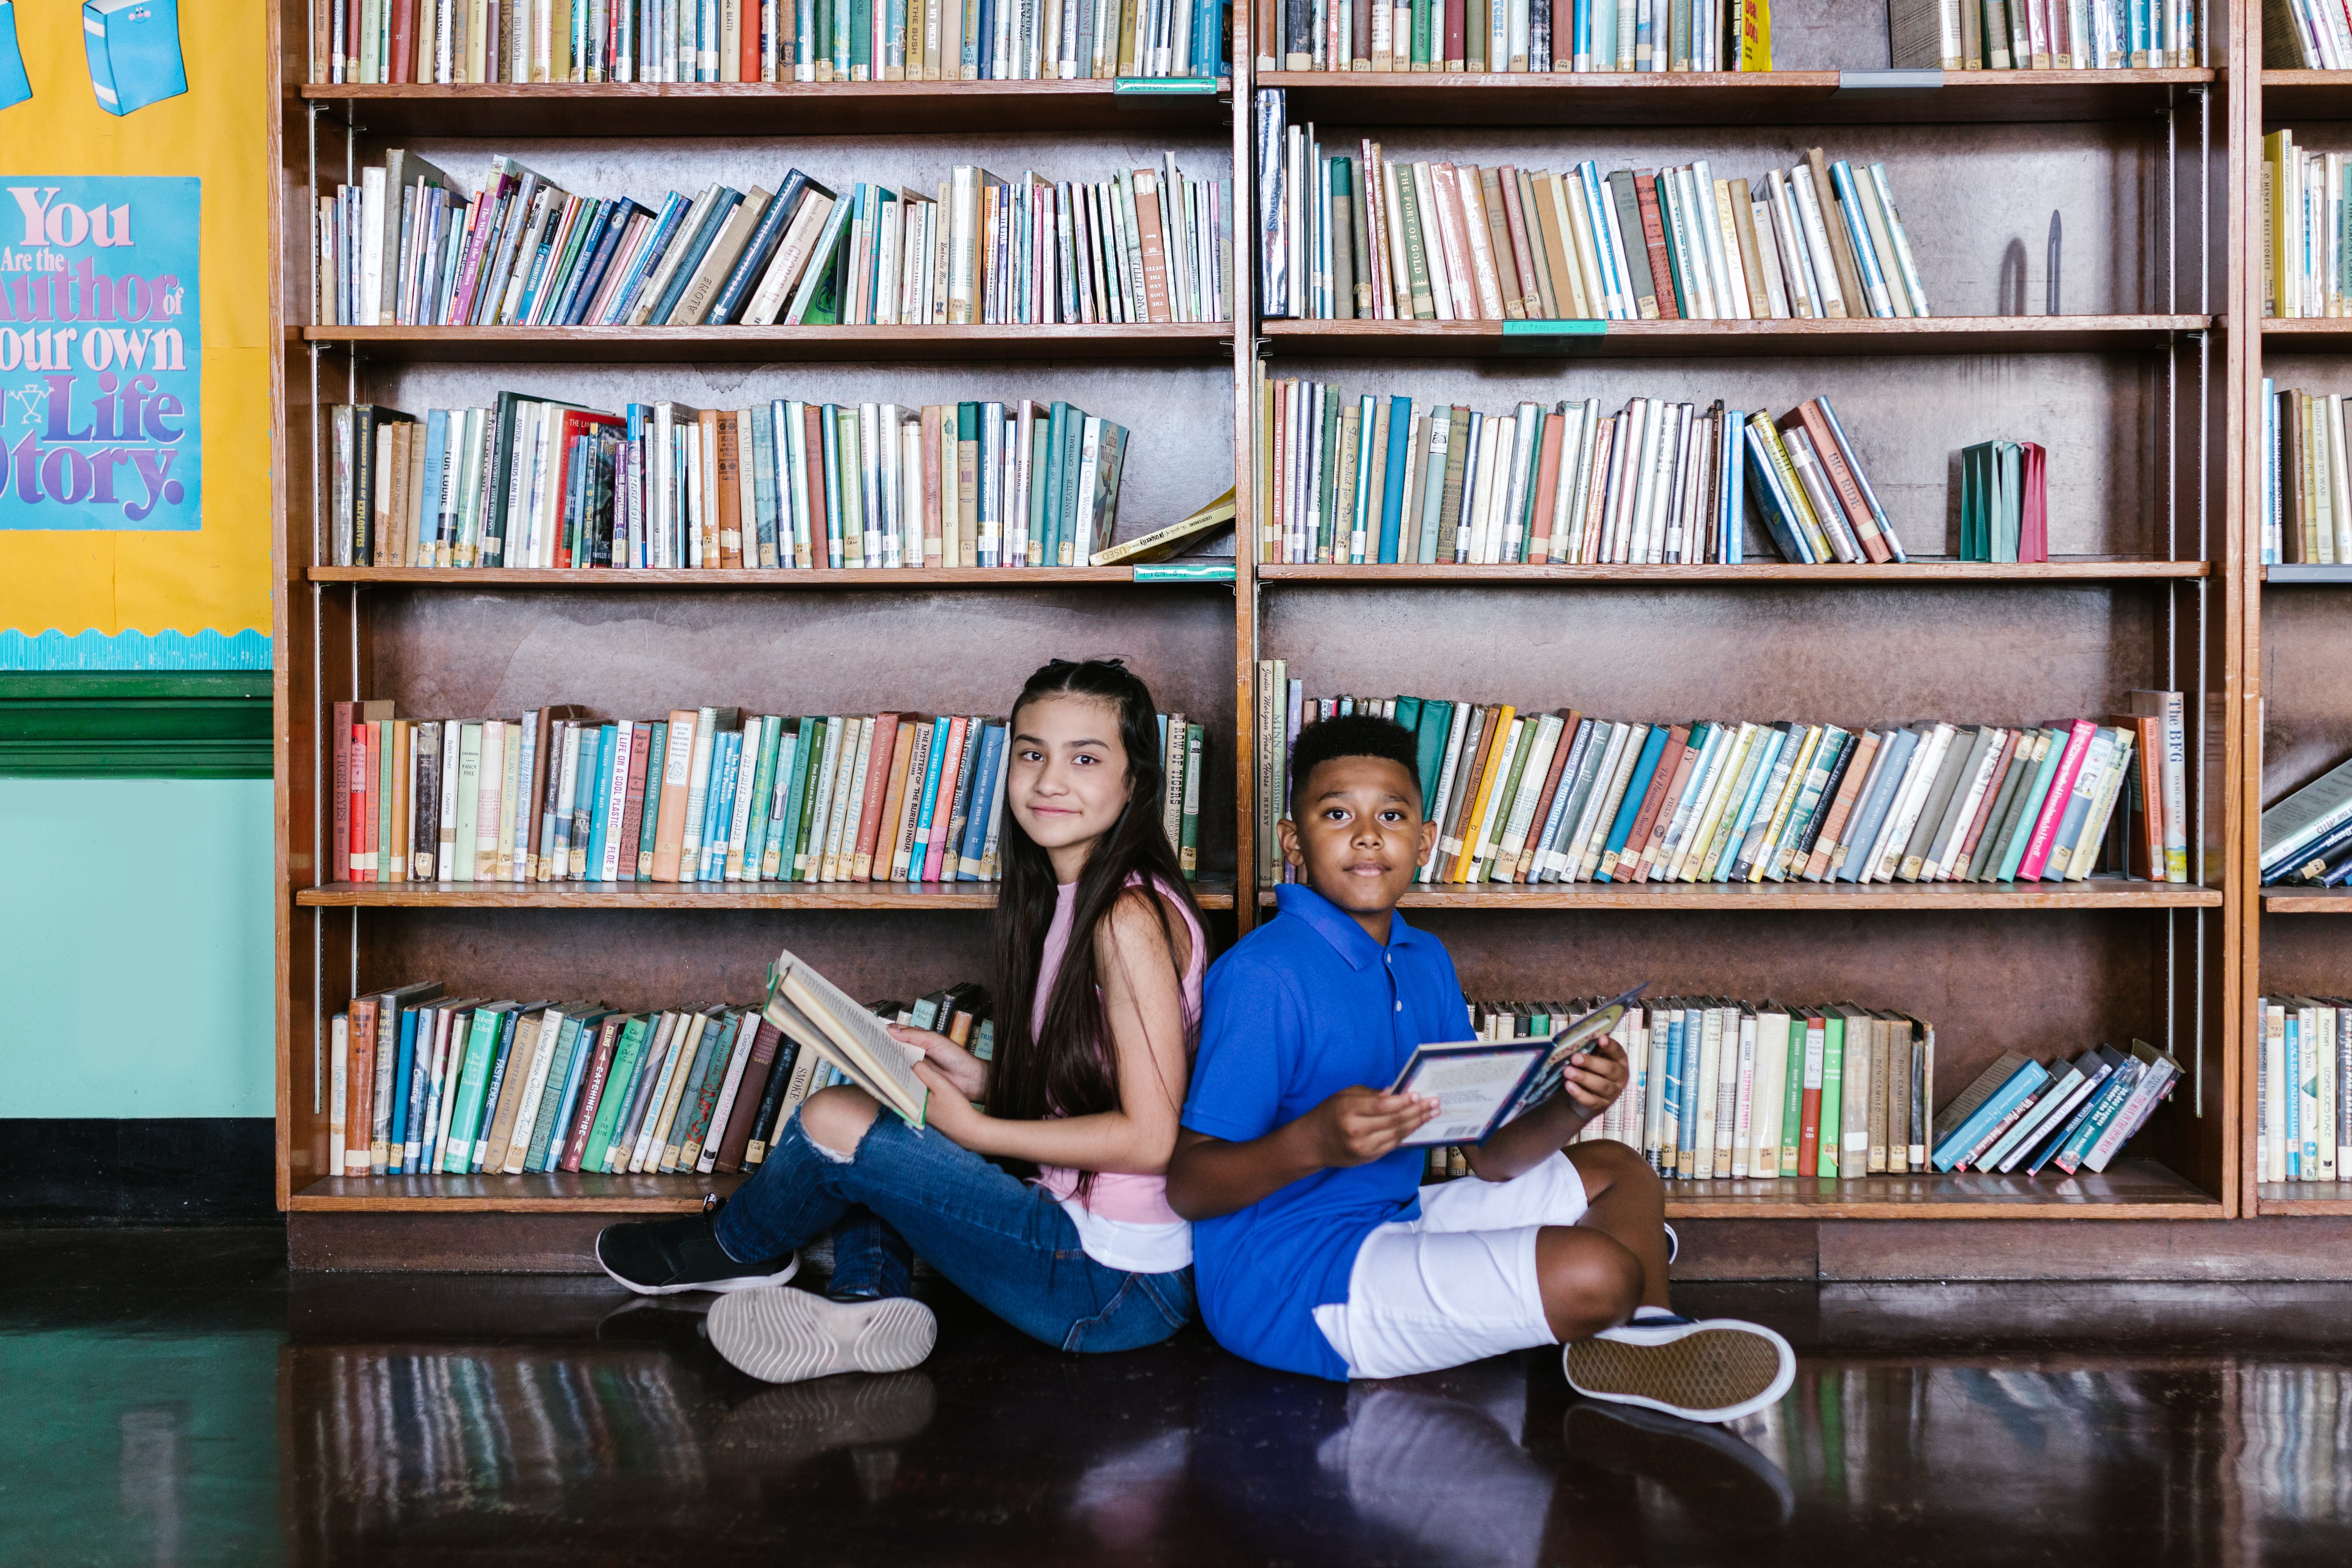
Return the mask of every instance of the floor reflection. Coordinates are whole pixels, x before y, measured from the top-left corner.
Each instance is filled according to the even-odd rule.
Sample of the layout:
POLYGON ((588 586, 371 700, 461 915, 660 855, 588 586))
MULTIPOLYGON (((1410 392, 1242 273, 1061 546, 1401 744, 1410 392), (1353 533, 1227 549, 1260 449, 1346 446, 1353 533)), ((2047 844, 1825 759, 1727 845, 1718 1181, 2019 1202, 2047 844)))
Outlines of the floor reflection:
POLYGON ((1974 1289, 1775 1289, 1716 1303, 1784 1328, 1801 1351, 1798 1381, 1777 1407, 1728 1427, 1704 1427, 1571 1396, 1552 1357, 1528 1353, 1433 1376, 1345 1386, 1265 1373, 1223 1353, 1196 1331, 1137 1354, 1076 1359, 1039 1351, 956 1297, 941 1300, 941 1352, 918 1372, 776 1388, 741 1378, 709 1352, 694 1302, 620 1303, 597 1281, 321 1279, 191 1287, 126 1308, 93 1287, 37 1289, 0 1273, 0 1380, 15 1419, 0 1426, 0 1563, 698 1563, 724 1559, 830 1563, 1454 1565, 1873 1563, 2297 1565, 2352 1562, 2352 1292, 2079 1293, 2065 1315, 2012 1298, 2018 1327, 2002 1329, 1999 1298, 1974 1289))

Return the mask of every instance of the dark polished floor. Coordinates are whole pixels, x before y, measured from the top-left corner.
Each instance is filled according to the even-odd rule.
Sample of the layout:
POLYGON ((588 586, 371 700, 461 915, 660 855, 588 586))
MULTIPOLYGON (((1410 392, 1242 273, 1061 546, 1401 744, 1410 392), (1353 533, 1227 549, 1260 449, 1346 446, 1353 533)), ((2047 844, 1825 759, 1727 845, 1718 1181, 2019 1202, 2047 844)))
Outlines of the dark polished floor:
POLYGON ((942 1297, 940 1352, 919 1372, 772 1389, 733 1373, 699 1341, 695 1310, 633 1302, 601 1279, 287 1275, 276 1230, 0 1233, 0 1564, 126 1563, 991 1564, 2342 1564, 2352 1562, 2352 1286, 1753 1286, 1686 1289, 1687 1309, 1757 1318, 1788 1332, 1802 1358, 1795 1389, 1776 1409, 1728 1429, 1653 1421, 1573 1399, 1552 1356, 1529 1352, 1432 1377, 1345 1388, 1256 1371, 1191 1331, 1156 1351, 1080 1360, 1037 1349, 953 1295, 942 1297))

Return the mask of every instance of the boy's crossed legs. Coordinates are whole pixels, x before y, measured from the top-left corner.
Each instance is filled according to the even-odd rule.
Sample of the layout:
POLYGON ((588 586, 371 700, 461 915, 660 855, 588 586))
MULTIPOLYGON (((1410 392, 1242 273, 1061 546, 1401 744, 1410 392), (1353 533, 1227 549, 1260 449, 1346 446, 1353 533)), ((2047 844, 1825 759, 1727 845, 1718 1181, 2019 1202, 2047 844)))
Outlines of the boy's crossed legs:
POLYGON ((1722 1420, 1778 1400, 1793 1374, 1793 1360, 1780 1337, 1755 1325, 1722 1320, 1697 1325, 1671 1312, 1667 1291, 1668 1242, 1660 1181, 1636 1152, 1618 1142, 1573 1144, 1509 1181, 1463 1179, 1422 1188, 1420 1218, 1384 1225, 1366 1237, 1350 1273, 1348 1300, 1316 1308, 1315 1321, 1356 1378, 1388 1378, 1436 1370, 1530 1346, 1564 1342, 1569 1380, 1580 1392, 1703 1420, 1722 1420))

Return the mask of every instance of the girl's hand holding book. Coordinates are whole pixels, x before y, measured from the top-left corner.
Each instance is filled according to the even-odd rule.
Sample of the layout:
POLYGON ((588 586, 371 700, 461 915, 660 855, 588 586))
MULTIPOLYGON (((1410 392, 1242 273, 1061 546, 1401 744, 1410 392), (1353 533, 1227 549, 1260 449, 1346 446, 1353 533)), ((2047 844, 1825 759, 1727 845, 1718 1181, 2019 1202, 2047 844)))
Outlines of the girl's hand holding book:
POLYGON ((989 1066, 943 1034, 894 1025, 888 1026, 889 1035, 908 1049, 910 1061, 919 1065, 919 1074, 935 1088, 950 1087, 968 1102, 984 1100, 989 1081, 989 1066), (928 1065, 933 1071, 929 1076, 920 1072, 920 1065, 928 1065))

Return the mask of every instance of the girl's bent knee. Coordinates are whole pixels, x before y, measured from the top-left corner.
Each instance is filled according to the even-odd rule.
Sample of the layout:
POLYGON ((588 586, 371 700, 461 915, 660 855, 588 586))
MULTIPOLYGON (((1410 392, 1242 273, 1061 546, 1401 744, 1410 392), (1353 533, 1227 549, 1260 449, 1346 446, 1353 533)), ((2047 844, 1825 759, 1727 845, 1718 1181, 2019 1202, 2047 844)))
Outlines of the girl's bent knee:
POLYGON ((877 1113, 877 1103, 862 1090, 840 1085, 820 1090, 807 1099, 798 1113, 803 1133, 820 1154, 840 1163, 849 1163, 877 1113))

